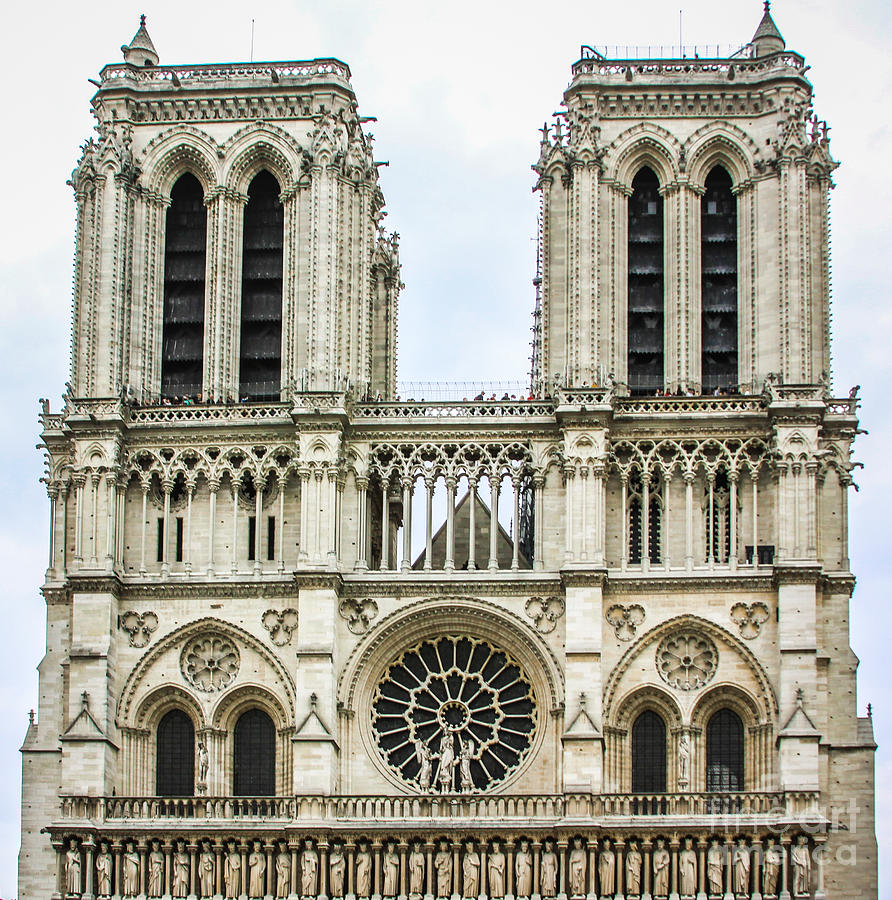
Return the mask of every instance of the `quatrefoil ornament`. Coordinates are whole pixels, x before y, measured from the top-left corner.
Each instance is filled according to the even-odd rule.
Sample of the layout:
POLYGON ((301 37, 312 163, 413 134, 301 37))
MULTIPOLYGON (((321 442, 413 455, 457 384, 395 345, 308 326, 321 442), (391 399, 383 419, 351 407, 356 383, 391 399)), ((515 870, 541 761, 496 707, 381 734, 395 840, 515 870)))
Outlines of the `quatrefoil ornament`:
POLYGON ((730 613, 731 618, 738 626, 741 635, 744 639, 751 640, 758 636, 761 626, 769 617, 769 608, 763 603, 758 601, 751 604, 746 604, 742 602, 735 603, 731 608, 730 613))
POLYGON ((617 638, 622 641, 631 641, 637 633, 638 626, 645 621, 645 610, 640 604, 632 604, 625 606, 617 603, 608 608, 605 617, 609 624, 613 626, 617 638))
POLYGON ((526 614, 533 622, 538 632, 543 634, 550 633, 556 627, 557 621, 563 614, 565 608, 563 600, 558 597, 543 598, 533 597, 526 601, 525 610, 526 614))

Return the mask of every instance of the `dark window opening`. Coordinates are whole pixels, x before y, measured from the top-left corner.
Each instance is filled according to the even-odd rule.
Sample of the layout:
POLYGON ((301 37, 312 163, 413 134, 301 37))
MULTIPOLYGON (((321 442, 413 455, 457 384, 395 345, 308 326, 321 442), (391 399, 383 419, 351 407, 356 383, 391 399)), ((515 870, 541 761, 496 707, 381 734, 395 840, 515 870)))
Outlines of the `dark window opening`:
POLYGON ((161 396, 168 399, 197 395, 202 391, 205 301, 206 242, 207 218, 202 187, 194 175, 187 173, 180 177, 171 190, 171 203, 166 215, 161 381, 161 396))
POLYGON ((233 793, 237 796, 267 796, 275 794, 275 730, 271 718, 263 711, 257 708, 246 711, 237 721, 234 732, 234 774, 233 793))
POLYGON ((701 380, 704 393, 731 388, 736 389, 738 385, 737 206, 730 176, 724 168, 717 166, 710 171, 705 182, 705 192, 701 201, 701 380))
POLYGON ((162 516, 157 519, 157 562, 163 562, 164 558, 165 538, 164 520, 162 516))
POLYGON ((275 550, 276 528, 276 522, 275 517, 269 516, 267 520, 267 560, 275 560, 276 556, 275 550))
POLYGON ((708 561, 727 563, 736 545, 736 536, 731 534, 730 519, 730 490, 738 487, 736 482, 730 482, 725 471, 720 471, 715 476, 712 487, 712 499, 710 504, 710 494, 708 484, 705 493, 706 556, 708 561))
MULTIPOLYGON (((634 565, 642 563, 644 544, 642 539, 643 519, 643 493, 640 475, 634 474, 629 482, 628 515, 628 562, 634 565)), ((652 476, 649 488, 649 508, 647 544, 649 562, 656 563, 662 562, 662 501, 660 495, 662 488, 658 476, 652 476)))
POLYGON ((713 792, 742 791, 744 787, 744 744, 743 725, 739 716, 728 708, 717 711, 709 720, 706 731, 706 790, 713 792))
POLYGON ((279 184, 269 172, 261 171, 249 185, 244 217, 240 353, 240 398, 247 400, 279 399, 281 386, 282 294, 283 274, 284 212, 279 184))
POLYGON ((176 562, 183 562, 183 548, 184 522, 182 517, 176 517, 176 523, 175 546, 175 558, 176 562))
POLYGON ((164 715, 158 726, 156 737, 156 795, 161 796, 191 796, 194 792, 194 769, 195 741, 194 726, 191 719, 183 710, 173 709, 164 715))
POLYGON ((628 385, 632 394, 648 394, 662 388, 664 383, 664 273, 663 200, 659 192, 659 182, 655 173, 645 166, 634 178, 628 208, 628 385))
POLYGON ((631 788, 633 793, 661 793, 666 791, 667 775, 666 727, 662 718, 653 710, 645 710, 636 718, 632 730, 632 784, 631 788))
POLYGON ((251 561, 255 560, 256 527, 256 517, 251 515, 248 519, 248 560, 251 561))

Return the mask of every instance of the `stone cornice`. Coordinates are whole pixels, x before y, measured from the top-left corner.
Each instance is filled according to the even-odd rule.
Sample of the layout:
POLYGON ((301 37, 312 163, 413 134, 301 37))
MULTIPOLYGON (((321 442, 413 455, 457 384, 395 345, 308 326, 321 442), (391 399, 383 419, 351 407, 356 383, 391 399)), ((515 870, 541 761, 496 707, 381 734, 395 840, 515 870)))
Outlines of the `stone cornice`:
POLYGON ((775 563, 774 570, 774 581, 776 585, 795 584, 818 584, 822 577, 822 566, 816 562, 807 562, 803 563, 775 563))
POLYGON ((512 597, 535 595, 554 595, 561 592, 560 578, 550 574, 527 572, 520 576, 489 575, 483 572, 471 578, 459 573, 450 576, 430 577, 411 575, 401 579, 398 573, 385 573, 380 579, 373 575, 365 576, 345 576, 343 590, 345 597, 414 597, 466 595, 512 597))
POLYGON ((656 574, 641 577, 625 578, 608 577, 605 586, 605 595, 680 592, 702 592, 706 590, 714 592, 771 592, 776 585, 771 575, 733 574, 729 573, 719 574, 710 573, 705 575, 687 574, 674 576, 670 574, 663 576, 656 574))

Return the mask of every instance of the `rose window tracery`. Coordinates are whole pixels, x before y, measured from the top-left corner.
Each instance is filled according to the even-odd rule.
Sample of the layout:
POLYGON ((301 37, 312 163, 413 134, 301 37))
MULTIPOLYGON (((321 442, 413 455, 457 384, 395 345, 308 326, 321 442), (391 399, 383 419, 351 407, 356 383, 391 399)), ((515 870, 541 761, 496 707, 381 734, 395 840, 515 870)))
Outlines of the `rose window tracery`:
POLYGON ((240 660, 238 651, 232 641, 221 635, 211 635, 193 639, 184 648, 181 655, 181 671, 188 682, 201 691, 210 692, 222 690, 232 682, 238 673, 240 660))
POLYGON ((668 635, 658 646, 656 656, 657 668, 664 681, 672 687, 686 691, 701 688, 711 680, 715 674, 718 660, 718 651, 712 640, 704 635, 693 632, 681 632, 668 635))
POLYGON ((504 651, 482 640, 453 636, 424 641, 403 653, 386 671, 375 692, 372 704, 372 726, 379 751, 389 767, 404 781, 425 792, 469 792, 483 790, 499 782, 516 769, 529 751, 536 723, 536 708, 532 688, 521 666, 504 651))

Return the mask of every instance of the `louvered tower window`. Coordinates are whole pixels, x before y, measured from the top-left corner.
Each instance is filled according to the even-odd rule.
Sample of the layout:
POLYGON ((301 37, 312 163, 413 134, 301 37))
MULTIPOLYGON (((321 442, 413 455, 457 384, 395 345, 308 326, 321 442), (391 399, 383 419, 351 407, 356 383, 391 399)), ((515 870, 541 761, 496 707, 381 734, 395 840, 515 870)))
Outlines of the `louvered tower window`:
POLYGON ((706 179, 705 192, 701 200, 701 380, 704 393, 710 393, 718 389, 736 389, 738 383, 737 207, 730 176, 724 168, 717 166, 711 170, 706 179))
POLYGON ((237 796, 267 796, 275 794, 275 729, 271 719, 264 711, 254 708, 241 715, 236 724, 234 732, 234 778, 233 793, 237 796))
MULTIPOLYGON (((628 511, 628 560, 630 564, 636 565, 642 562, 644 548, 643 533, 644 524, 643 507, 643 487, 640 474, 636 473, 629 480, 628 511)), ((647 527, 648 532, 647 539, 648 560, 652 563, 659 563, 662 559, 662 500, 660 494, 663 486, 658 474, 654 473, 651 477, 649 488, 648 516, 647 527)))
POLYGON ((656 174, 646 166, 634 178, 628 208, 628 387, 633 394, 648 394, 664 386, 664 262, 663 237, 663 203, 656 174))
POLYGON ((194 727, 191 719, 182 709, 173 709, 164 715, 158 725, 156 737, 156 795, 161 796, 191 796, 194 792, 194 775, 195 741, 194 727))
POLYGON ((712 715, 708 722, 706 732, 706 791, 717 792, 740 791, 744 790, 744 744, 743 725, 739 716, 732 710, 725 708, 712 715))
POLYGON ((633 793, 661 793, 666 791, 666 730, 664 720, 653 710, 645 710, 635 720, 632 730, 632 782, 631 789, 633 793))
POLYGON ((165 398, 197 395, 202 391, 203 369, 207 216, 202 187, 194 175, 186 173, 177 180, 171 191, 171 203, 167 211, 165 235, 164 284, 161 378, 161 396, 165 398))
POLYGON ((250 183, 244 217, 240 347, 240 398, 250 400, 279 399, 281 387, 282 300, 284 214, 278 182, 268 171, 261 171, 250 183))

